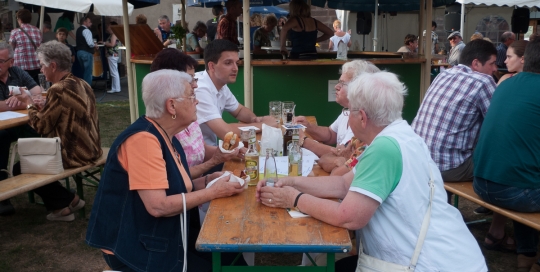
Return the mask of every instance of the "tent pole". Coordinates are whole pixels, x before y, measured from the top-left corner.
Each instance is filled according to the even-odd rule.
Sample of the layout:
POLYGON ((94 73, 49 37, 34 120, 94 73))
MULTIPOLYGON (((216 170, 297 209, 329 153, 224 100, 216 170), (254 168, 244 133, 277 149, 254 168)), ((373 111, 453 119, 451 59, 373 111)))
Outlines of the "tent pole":
POLYGON ((252 110, 253 110, 253 103, 252 80, 252 73, 250 47, 250 39, 251 41, 250 32, 250 21, 249 14, 250 0, 243 0, 243 25, 244 61, 244 106, 252 110))
POLYGON ((41 33, 43 34, 43 26, 44 20, 45 6, 41 6, 40 13, 40 17, 39 22, 40 20, 39 24, 40 22, 40 28, 39 28, 41 33))
POLYGON ((122 0, 123 18, 124 32, 126 51, 126 67, 128 79, 128 89, 130 109, 130 115, 132 123, 136 121, 138 115, 137 102, 137 94, 133 87, 133 80, 134 80, 132 67, 131 60, 131 50, 130 37, 129 22, 129 18, 127 0, 122 0))
POLYGON ((460 32, 463 38, 464 36, 465 38, 464 27, 465 10, 465 4, 464 1, 461 5, 461 10, 460 27, 460 32))
POLYGON ((424 54, 425 56, 425 44, 424 40, 426 40, 427 34, 427 30, 425 27, 425 18, 426 14, 425 9, 426 0, 420 0, 419 3, 419 14, 418 21, 419 19, 418 30, 418 46, 417 51, 418 49, 418 54, 424 54), (424 36, 422 34, 424 29, 426 29, 426 37, 422 37, 424 36))
POLYGON ((377 51, 378 43, 378 22, 378 5, 379 1, 377 0, 375 0, 375 7, 374 22, 374 26, 373 45, 373 51, 375 52, 377 51))
MULTIPOLYGON (((185 12, 186 7, 185 0, 181 0, 182 8, 181 15, 182 13, 181 23, 182 21, 182 27, 185 28, 186 32, 186 34, 190 32, 189 31, 186 27, 185 12)), ((185 52, 186 52, 186 38, 185 34, 182 38, 182 51, 185 52)))
POLYGON ((425 96, 425 94, 431 83, 431 66, 432 58, 431 47, 432 43, 431 38, 431 25, 433 14, 433 0, 425 0, 426 3, 425 22, 424 26, 426 30, 426 35, 425 40, 426 40, 424 49, 426 62, 424 64, 424 68, 422 69, 423 75, 423 82, 421 82, 420 99, 420 104, 425 96))

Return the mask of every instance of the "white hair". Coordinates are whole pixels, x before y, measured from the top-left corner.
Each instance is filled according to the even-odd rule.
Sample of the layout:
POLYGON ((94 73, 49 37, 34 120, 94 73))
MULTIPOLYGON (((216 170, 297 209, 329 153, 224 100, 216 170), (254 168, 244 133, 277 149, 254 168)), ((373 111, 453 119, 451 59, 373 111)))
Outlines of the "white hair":
POLYGON ((401 83, 395 74, 388 72, 379 72, 377 73, 364 73, 356 78, 349 84, 348 97, 351 109, 360 109, 365 111, 368 117, 375 125, 379 127, 388 125, 394 121, 402 119, 401 115, 404 102, 404 97, 407 93, 407 89, 403 83, 401 83))
POLYGON ((370 62, 362 60, 353 60, 355 61, 346 62, 342 67, 342 74, 344 74, 351 79, 355 78, 362 73, 373 73, 380 72, 380 69, 370 62))
POLYGON ((142 84, 142 96, 146 109, 146 116, 150 118, 160 118, 164 112, 165 103, 167 99, 174 98, 179 98, 184 95, 186 88, 186 84, 188 84, 192 81, 192 77, 186 73, 175 70, 163 69, 147 74, 144 78, 142 84))

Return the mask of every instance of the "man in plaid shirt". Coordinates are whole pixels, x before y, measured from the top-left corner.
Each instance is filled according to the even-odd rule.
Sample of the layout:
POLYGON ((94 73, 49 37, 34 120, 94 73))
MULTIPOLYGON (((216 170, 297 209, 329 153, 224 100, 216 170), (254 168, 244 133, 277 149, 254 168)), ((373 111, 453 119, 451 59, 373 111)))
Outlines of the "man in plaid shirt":
POLYGON ((39 82, 38 75, 40 72, 40 68, 39 61, 37 57, 36 50, 40 45, 42 40, 41 32, 34 26, 30 25, 32 16, 29 10, 24 9, 17 11, 17 21, 21 28, 14 28, 11 32, 9 41, 15 51, 14 60, 14 66, 18 66, 24 70, 33 78, 35 82, 39 82))
POLYGON ((496 85, 491 75, 498 69, 495 64, 497 52, 492 43, 484 40, 475 40, 468 43, 462 51, 459 65, 445 71, 437 76, 427 91, 426 95, 414 120, 412 126, 416 133, 424 139, 430 150, 432 158, 438 166, 444 181, 461 181, 472 180, 473 172, 472 155, 483 120, 490 104, 491 98, 495 90, 496 85))

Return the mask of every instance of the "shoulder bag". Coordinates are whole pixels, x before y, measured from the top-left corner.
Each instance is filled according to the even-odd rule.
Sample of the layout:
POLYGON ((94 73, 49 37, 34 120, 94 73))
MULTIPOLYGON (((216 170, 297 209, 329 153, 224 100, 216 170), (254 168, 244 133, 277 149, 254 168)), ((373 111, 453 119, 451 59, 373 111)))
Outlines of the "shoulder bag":
POLYGON ((64 171, 62 162, 61 145, 61 141, 59 137, 52 138, 19 138, 12 152, 10 162, 10 173, 12 176, 14 162, 16 153, 20 154, 19 155, 21 169, 21 173, 26 174, 58 174, 64 171))
POLYGON ((430 168, 430 179, 429 183, 430 191, 430 195, 428 207, 424 217, 414 253, 408 266, 405 266, 381 260, 363 253, 363 246, 360 238, 359 240, 358 260, 356 272, 396 272, 400 271, 405 272, 410 272, 414 271, 428 230, 431 215, 432 203, 435 188, 431 168, 430 168))

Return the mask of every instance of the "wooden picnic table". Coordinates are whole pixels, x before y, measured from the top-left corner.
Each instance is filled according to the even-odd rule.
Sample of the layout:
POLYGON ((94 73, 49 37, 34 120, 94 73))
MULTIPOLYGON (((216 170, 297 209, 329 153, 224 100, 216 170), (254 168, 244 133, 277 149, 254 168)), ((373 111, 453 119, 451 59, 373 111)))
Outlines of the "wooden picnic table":
POLYGON ((23 125, 28 123, 29 118, 28 117, 28 111, 26 110, 18 110, 13 112, 24 114, 26 115, 23 117, 16 118, 5 120, 0 120, 0 130, 3 130, 9 128, 23 125))
MULTIPOLYGON (((255 196, 256 186, 251 186, 243 192, 237 195, 213 200, 210 205, 200 233, 196 243, 197 250, 201 251, 212 252, 213 258, 213 271, 266 271, 273 269, 284 271, 334 271, 335 253, 351 251, 352 246, 348 230, 327 224, 311 217, 305 218, 292 218, 285 209, 268 207, 256 201, 255 196), (327 253, 327 267, 317 267, 313 266, 303 267, 244 267, 227 266, 221 267, 221 252, 296 252, 300 253, 315 252, 327 253)), ((237 169, 244 169, 244 161, 234 160, 225 163, 223 170, 230 171, 237 169)), ((328 176, 326 172, 318 166, 314 166, 313 174, 317 176, 328 176)), ((314 116, 307 120, 314 120, 314 116)))

